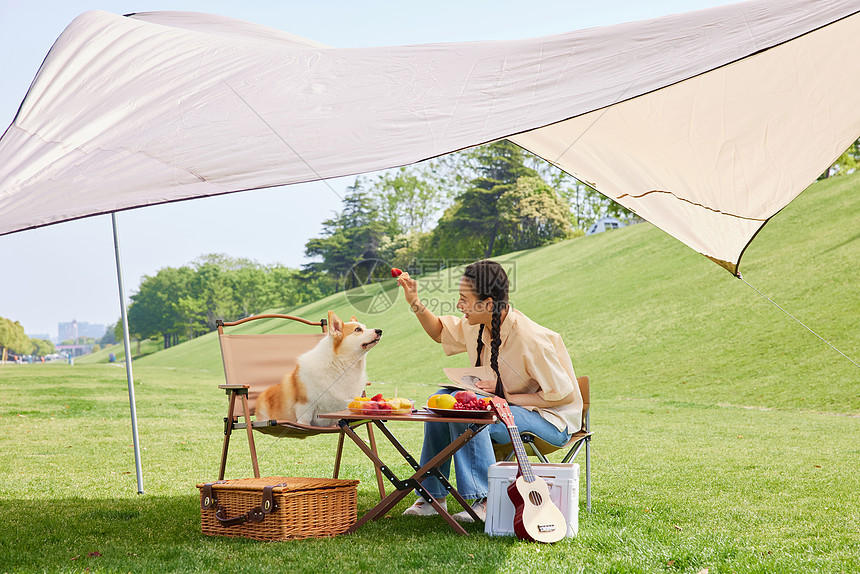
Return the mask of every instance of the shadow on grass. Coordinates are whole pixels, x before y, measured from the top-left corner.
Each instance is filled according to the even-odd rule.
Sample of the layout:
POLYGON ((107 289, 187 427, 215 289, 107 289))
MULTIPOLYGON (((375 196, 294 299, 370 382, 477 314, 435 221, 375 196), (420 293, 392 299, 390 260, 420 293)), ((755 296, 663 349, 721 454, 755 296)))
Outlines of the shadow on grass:
POLYGON ((0 572, 116 571, 147 572, 326 572, 336 565, 341 570, 390 572, 449 571, 453 563, 472 572, 494 572, 503 564, 514 539, 492 538, 481 535, 483 525, 467 525, 467 531, 477 536, 459 537, 439 518, 400 517, 398 513, 365 525, 357 533, 332 538, 263 542, 240 538, 208 536, 201 533, 199 499, 195 496, 154 497, 145 495, 138 498, 102 499, 0 500, 0 516, 6 517, 0 533, 0 572))

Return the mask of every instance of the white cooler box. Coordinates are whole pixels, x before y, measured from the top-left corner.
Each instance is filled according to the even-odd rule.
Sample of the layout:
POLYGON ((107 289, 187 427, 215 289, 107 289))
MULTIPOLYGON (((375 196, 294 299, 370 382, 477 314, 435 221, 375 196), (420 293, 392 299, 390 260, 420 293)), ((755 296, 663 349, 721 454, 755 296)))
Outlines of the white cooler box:
MULTIPOLYGON (((531 464, 534 474, 543 478, 549 488, 551 500, 560 510, 567 520, 568 527, 566 537, 573 537, 578 534, 579 474, 579 464, 575 463, 564 464, 542 463, 531 464)), ((485 533, 492 535, 515 535, 513 524, 514 509, 506 489, 515 480, 518 468, 517 462, 499 462, 491 465, 489 469, 489 490, 487 502, 487 514, 485 524, 485 533)))

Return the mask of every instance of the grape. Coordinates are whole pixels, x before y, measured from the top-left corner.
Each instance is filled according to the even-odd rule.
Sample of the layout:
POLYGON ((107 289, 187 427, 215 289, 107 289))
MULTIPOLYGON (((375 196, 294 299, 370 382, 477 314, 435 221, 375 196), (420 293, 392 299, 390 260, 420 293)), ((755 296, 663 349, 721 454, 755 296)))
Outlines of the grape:
POLYGON ((465 402, 461 402, 459 401, 454 404, 452 408, 456 410, 472 410, 477 411, 488 410, 491 408, 477 397, 471 401, 465 402))

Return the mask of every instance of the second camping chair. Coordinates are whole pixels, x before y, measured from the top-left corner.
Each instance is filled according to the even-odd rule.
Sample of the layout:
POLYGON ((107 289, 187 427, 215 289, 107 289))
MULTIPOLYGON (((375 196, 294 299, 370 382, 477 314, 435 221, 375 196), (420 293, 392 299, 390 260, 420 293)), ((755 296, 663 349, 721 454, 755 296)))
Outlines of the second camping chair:
MULTIPOLYGON (((590 406, 590 382, 588 376, 582 376, 577 379, 583 401, 582 424, 580 430, 572 434, 568 442, 561 446, 554 446, 532 433, 526 432, 521 433, 521 438, 527 454, 535 456, 543 463, 549 463, 546 455, 561 449, 569 449, 561 461, 564 464, 571 462, 579 453, 584 446, 585 450, 586 496, 586 510, 591 511, 591 489, 590 444, 593 434, 590 428, 589 410, 590 406)), ((496 461, 510 461, 515 455, 512 443, 493 443, 496 461)))

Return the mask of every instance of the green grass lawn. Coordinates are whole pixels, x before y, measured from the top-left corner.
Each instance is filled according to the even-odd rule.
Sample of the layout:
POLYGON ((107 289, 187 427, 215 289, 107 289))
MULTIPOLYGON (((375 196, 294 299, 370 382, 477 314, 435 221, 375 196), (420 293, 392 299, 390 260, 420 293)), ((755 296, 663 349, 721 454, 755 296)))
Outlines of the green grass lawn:
MULTIPOLYGON (((399 516, 413 498, 409 497, 383 520, 363 526, 356 534, 328 539, 268 543, 202 536, 196 484, 217 478, 225 400, 217 339, 211 335, 142 358, 134 363, 145 494, 137 496, 125 374, 122 364, 0 365, 0 572, 313 572, 340 569, 350 572, 574 572, 805 573, 860 572, 860 371, 741 282, 650 225, 644 224, 503 257, 515 265, 513 303, 529 316, 563 334, 578 374, 592 377, 594 513, 580 511, 580 536, 548 547, 484 534, 480 525, 466 526, 473 536, 457 537, 441 519, 399 516)), ((858 177, 843 177, 813 186, 768 224, 747 251, 741 266, 744 277, 857 361, 860 354, 860 247, 858 177)), ((443 357, 400 300, 379 315, 358 312, 342 293, 294 311, 315 320, 331 309, 347 317, 353 313, 386 333, 367 361, 373 389, 423 400, 441 380, 441 367, 464 364, 462 357, 443 357)), ((333 436, 300 441, 257 436, 263 475, 330 476, 334 453, 333 436)), ((348 445, 342 477, 359 479, 359 511, 372 507, 376 495, 372 467, 354 445, 348 445)), ((450 306, 458 273, 422 278, 423 294, 450 306)), ((228 465, 228 478, 252 476, 245 439, 235 436, 228 465)), ((404 423, 394 428, 410 451, 420 451, 421 427, 404 423)), ((382 456, 400 476, 407 472, 390 447, 382 445, 382 456)))
MULTIPOLYGON (((206 537, 200 533, 197 483, 216 479, 224 404, 214 374, 193 370, 141 367, 135 372, 145 495, 137 495, 123 369, 107 366, 13 366, 0 370, 0 478, 0 512, 5 517, 0 542, 0 572, 82 571, 186 572, 315 572, 339 564, 348 571, 613 572, 791 572, 854 572, 860 568, 860 521, 856 469, 860 463, 860 417, 781 410, 768 411, 660 398, 595 399, 594 408, 594 513, 580 512, 580 535, 551 547, 483 535, 481 527, 467 526, 473 537, 457 537, 440 518, 400 517, 410 498, 382 521, 367 524, 356 534, 332 539, 270 543, 206 537), (16 389, 27 389, 25 403, 16 389)), ((329 476, 335 444, 331 436, 300 441, 258 436, 263 475, 329 476)), ((371 465, 349 444, 342 476, 359 479, 359 509, 374 505, 375 489, 371 465)), ((252 476, 243 436, 234 438, 227 477, 252 476)), ((420 449, 421 427, 403 424, 396 428, 408 449, 420 449)), ((383 460, 398 461, 390 447, 382 446, 383 460)), ((407 469, 400 463, 391 465, 402 477, 407 469)))

